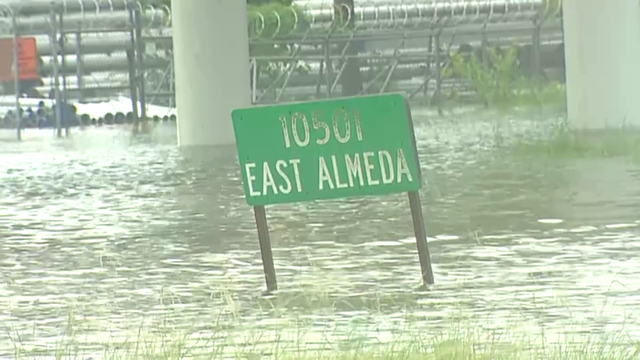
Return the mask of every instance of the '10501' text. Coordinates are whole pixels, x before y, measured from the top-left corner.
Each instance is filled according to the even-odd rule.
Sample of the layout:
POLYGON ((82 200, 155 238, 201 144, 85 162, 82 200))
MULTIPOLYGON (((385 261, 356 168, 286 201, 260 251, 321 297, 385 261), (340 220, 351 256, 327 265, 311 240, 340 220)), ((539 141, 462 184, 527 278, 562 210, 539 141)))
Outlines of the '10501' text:
MULTIPOLYGON (((350 141, 352 134, 351 120, 347 111, 341 108, 334 111, 332 119, 332 126, 326 122, 319 119, 326 114, 321 110, 313 111, 311 125, 315 131, 314 135, 320 131, 322 135, 315 139, 316 144, 321 145, 327 144, 330 140, 332 134, 339 143, 346 143, 350 141)), ((300 112, 296 112, 291 115, 290 122, 286 114, 279 117, 281 125, 286 149, 291 147, 291 137, 298 147, 305 147, 309 145, 311 141, 311 133, 309 121, 304 113, 300 112), (303 133, 299 134, 299 122, 302 122, 303 133)), ((354 111, 352 116, 354 125, 355 134, 357 141, 363 141, 362 129, 358 112, 354 111)))

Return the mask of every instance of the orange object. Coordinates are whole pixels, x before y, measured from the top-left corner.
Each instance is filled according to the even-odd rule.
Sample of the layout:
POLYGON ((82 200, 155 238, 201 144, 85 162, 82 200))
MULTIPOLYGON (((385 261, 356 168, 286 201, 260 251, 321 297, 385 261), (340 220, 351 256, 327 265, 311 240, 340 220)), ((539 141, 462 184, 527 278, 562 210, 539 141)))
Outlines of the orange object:
MULTIPOLYGON (((19 72, 18 76, 19 80, 32 80, 40 78, 36 39, 33 37, 18 37, 18 66, 19 72)), ((0 38, 0 82, 9 82, 14 80, 13 59, 13 55, 14 43, 13 38, 0 38)))

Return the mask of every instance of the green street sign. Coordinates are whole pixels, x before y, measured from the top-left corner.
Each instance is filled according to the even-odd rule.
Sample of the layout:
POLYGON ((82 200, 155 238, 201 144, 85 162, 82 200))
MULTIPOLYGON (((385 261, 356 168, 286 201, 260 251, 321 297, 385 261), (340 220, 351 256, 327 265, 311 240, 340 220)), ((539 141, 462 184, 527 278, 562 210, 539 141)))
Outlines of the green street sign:
POLYGON ((266 213, 265 205, 348 197, 381 195, 407 191, 424 286, 433 284, 434 280, 419 192, 422 182, 410 108, 404 97, 398 93, 381 95, 265 106, 233 110, 232 117, 246 200, 254 209, 267 289, 269 293, 278 289, 266 213))
POLYGON ((380 195, 418 190, 422 183, 410 111, 404 97, 398 93, 381 95, 263 106, 233 110, 232 115, 238 153, 247 204, 253 206, 349 197, 380 195))

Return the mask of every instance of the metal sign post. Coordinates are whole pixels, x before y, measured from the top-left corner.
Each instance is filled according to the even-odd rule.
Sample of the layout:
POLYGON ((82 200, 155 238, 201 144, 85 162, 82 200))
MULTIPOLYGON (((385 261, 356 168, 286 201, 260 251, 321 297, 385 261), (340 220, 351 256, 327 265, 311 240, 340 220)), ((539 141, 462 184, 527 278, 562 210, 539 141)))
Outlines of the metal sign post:
POLYGON ((12 10, 10 14, 12 22, 13 34, 13 71, 14 85, 15 97, 16 117, 17 123, 16 127, 17 135, 17 140, 22 140, 22 118, 20 100, 20 78, 19 55, 20 47, 19 40, 17 23, 15 14, 12 10))

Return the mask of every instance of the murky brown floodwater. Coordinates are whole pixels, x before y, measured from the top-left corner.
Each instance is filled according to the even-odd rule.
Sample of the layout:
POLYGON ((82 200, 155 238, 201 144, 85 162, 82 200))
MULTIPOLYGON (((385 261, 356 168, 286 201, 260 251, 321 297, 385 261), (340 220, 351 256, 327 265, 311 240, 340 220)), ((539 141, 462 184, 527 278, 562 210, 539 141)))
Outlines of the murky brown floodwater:
POLYGON ((529 332, 554 331, 601 332, 624 329, 637 336, 640 332, 640 166, 623 158, 583 158, 550 156, 540 152, 517 152, 507 144, 544 126, 538 118, 455 115, 433 121, 418 113, 417 130, 425 181, 423 200, 437 285, 431 293, 418 293, 419 267, 405 195, 268 207, 280 293, 269 299, 260 296, 264 282, 252 210, 245 203, 233 151, 208 148, 180 151, 174 144, 175 132, 167 127, 157 128, 151 137, 133 139, 122 129, 92 129, 59 141, 49 132, 28 131, 22 143, 13 142, 13 131, 0 133, 0 354, 11 354, 18 334, 23 347, 54 348, 70 337, 69 318, 80 347, 96 347, 107 335, 135 337, 141 324, 231 341, 261 342, 260 334, 275 330, 323 334, 329 339, 356 331, 365 338, 384 337, 388 329, 412 327, 433 332, 463 316, 481 319, 486 329, 501 329, 507 322, 519 324, 529 332))

